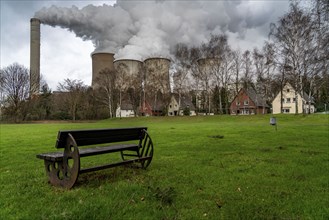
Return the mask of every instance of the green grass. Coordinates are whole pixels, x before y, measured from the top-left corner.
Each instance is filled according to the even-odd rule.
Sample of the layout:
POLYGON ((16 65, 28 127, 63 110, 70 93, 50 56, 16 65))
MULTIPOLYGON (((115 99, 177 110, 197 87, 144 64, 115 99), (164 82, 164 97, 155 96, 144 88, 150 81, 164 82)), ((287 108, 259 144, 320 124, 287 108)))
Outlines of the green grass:
MULTIPOLYGON (((277 116, 278 129, 269 125, 269 116, 246 116, 172 117, 114 119, 91 123, 64 123, 1 125, 0 143, 1 147, 0 169, 1 179, 0 219, 329 219, 329 115, 290 116, 284 115, 277 116), (147 126, 155 146, 154 158, 148 170, 119 167, 81 175, 76 186, 71 190, 66 191, 50 186, 47 182, 42 161, 34 156, 39 153, 55 151, 54 144, 58 130, 69 129, 120 127, 141 126, 147 126)), ((121 158, 117 154, 83 158, 82 166, 121 158)))

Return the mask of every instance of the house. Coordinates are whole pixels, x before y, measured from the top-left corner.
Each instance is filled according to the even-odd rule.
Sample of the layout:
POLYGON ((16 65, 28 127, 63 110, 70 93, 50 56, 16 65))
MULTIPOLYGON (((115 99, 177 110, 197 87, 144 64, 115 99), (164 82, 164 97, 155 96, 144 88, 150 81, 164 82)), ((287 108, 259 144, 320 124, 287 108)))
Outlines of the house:
MULTIPOLYGON (((171 98, 168 109, 168 115, 171 116, 182 116, 184 115, 184 111, 189 111, 189 115, 191 116, 195 116, 196 114, 195 107, 192 102, 187 96, 183 96, 183 94, 180 98, 178 93, 173 93, 171 97, 171 98)), ((185 113, 186 115, 186 112, 185 113)))
POLYGON ((133 107, 134 106, 126 101, 122 101, 121 105, 121 109, 119 104, 116 110, 116 117, 134 117, 135 115, 133 107))
POLYGON ((230 114, 233 115, 240 115, 261 114, 267 114, 269 110, 269 106, 267 105, 265 100, 254 91, 256 90, 250 89, 246 89, 242 88, 234 98, 230 106, 230 114))
MULTIPOLYGON (((295 89, 291 86, 292 85, 288 83, 283 87, 282 94, 282 98, 281 95, 281 90, 278 94, 274 99, 272 103, 273 113, 273 114, 277 114, 281 113, 281 97, 282 99, 282 113, 291 114, 295 114, 296 112, 296 93, 295 89)), ((309 97, 305 92, 302 97, 301 94, 297 93, 297 99, 298 113, 315 113, 314 100, 313 98, 309 99, 309 97)))
POLYGON ((163 101, 161 99, 153 100, 147 99, 147 100, 143 102, 141 107, 140 112, 142 116, 160 116, 164 115, 165 106, 163 101))

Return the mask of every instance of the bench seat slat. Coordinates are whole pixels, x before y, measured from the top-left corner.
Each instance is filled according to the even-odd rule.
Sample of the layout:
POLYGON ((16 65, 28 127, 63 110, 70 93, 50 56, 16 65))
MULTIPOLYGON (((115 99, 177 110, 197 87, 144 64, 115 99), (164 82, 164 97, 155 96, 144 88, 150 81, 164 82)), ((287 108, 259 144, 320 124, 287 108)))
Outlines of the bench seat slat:
POLYGON ((79 149, 80 157, 89 156, 94 155, 107 153, 120 151, 123 150, 138 150, 138 145, 134 144, 126 144, 124 145, 118 145, 102 147, 98 147, 82 149, 79 149))
POLYGON ((63 159, 63 152, 51 152, 49 153, 45 153, 36 155, 37 158, 51 161, 62 161, 63 159))
MULTIPOLYGON (((85 148, 79 149, 80 158, 81 157, 82 157, 94 155, 103 154, 107 153, 120 151, 124 150, 128 150, 137 151, 138 149, 138 145, 134 144, 125 144, 123 145, 117 145, 105 146, 89 148, 85 148)), ((63 152, 53 152, 51 153, 38 154, 37 157, 37 158, 42 159, 53 161, 59 161, 63 160, 63 152)))

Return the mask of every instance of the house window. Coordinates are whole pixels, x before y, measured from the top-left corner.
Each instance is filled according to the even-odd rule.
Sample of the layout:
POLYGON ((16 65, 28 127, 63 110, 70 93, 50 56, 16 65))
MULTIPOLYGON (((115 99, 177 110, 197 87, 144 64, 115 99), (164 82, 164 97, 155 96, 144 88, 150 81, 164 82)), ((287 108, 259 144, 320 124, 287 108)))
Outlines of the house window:
POLYGON ((171 108, 172 108, 172 105, 168 106, 171 108))
POLYGON ((284 98, 283 97, 281 101, 282 101, 283 104, 284 102, 284 98))
POLYGON ((238 101, 236 101, 236 105, 239 106, 240 106, 240 102, 238 101))
POLYGON ((287 103, 291 103, 291 98, 287 98, 287 103))
POLYGON ((290 109, 282 109, 282 113, 290 113, 290 109))
POLYGON ((290 89, 287 89, 287 93, 291 92, 290 91, 290 89))
POLYGON ((293 103, 297 102, 296 101, 296 98, 293 98, 293 103))
POLYGON ((244 105, 249 105, 249 100, 245 100, 244 103, 244 105))

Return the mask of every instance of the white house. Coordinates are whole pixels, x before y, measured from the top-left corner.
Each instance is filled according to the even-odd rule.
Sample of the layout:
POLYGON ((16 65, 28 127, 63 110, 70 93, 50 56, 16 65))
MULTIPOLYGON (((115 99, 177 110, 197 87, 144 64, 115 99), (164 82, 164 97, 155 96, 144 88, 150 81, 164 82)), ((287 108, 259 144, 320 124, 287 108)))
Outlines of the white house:
POLYGON ((116 117, 133 117, 135 116, 134 112, 133 107, 132 105, 125 102, 122 102, 121 107, 120 109, 120 106, 117 107, 116 112, 116 117))
MULTIPOLYGON (((284 86, 282 96, 282 113, 293 114, 297 113, 296 112, 296 98, 295 89, 288 83, 284 86)), ((304 93, 303 97, 298 93, 297 95, 298 113, 314 113, 315 111, 314 103, 313 98, 309 99, 309 97, 305 94, 304 93), (310 105, 310 110, 309 108, 310 105)), ((272 102, 273 114, 277 114, 281 113, 281 92, 279 92, 272 102)))
POLYGON ((181 96, 179 102, 179 95, 177 94, 172 94, 168 109, 168 115, 171 116, 183 116, 184 114, 184 110, 188 109, 190 113, 190 116, 196 116, 195 107, 190 99, 184 96, 181 96))

